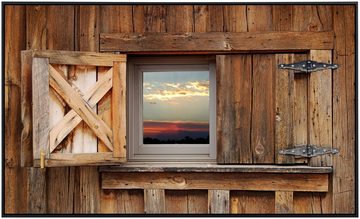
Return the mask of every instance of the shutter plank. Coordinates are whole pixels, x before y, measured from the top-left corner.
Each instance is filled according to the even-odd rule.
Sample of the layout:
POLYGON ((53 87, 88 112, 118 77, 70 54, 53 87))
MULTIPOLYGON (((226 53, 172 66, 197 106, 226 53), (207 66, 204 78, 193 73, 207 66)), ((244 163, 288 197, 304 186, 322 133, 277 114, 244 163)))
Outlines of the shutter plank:
POLYGON ((33 91, 32 95, 33 99, 33 153, 34 159, 40 159, 40 154, 42 150, 46 157, 49 157, 48 145, 49 133, 49 82, 49 60, 45 58, 34 58, 33 60, 32 71, 33 75, 32 80, 32 85, 33 91))
MULTIPOLYGON (((294 148, 293 139, 293 102, 294 97, 293 93, 294 79, 294 75, 292 71, 284 70, 277 68, 276 73, 276 86, 275 91, 276 99, 275 110, 276 108, 275 127, 275 163, 294 163, 294 156, 287 156, 279 155, 278 152, 281 148, 282 149, 294 148)), ((293 63, 294 58, 292 54, 277 54, 276 57, 277 65, 284 63, 293 63)))
POLYGON ((114 157, 126 157, 126 131, 127 133, 126 126, 126 62, 114 62, 113 72, 113 86, 112 90, 113 94, 112 101, 112 122, 113 128, 112 126, 113 133, 114 157))
MULTIPOLYGON (((309 85, 309 116, 309 144, 332 147, 332 69, 315 72, 310 74, 309 85)), ((310 59, 315 60, 319 62, 331 63, 331 50, 310 50, 310 59)), ((310 159, 310 166, 332 166, 332 155, 328 155, 317 156, 310 159)))

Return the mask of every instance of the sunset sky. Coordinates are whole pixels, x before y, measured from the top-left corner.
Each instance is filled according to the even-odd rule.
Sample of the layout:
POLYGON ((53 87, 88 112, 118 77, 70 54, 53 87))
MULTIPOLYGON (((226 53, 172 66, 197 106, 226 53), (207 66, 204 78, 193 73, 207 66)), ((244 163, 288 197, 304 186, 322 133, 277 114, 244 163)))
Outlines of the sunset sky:
POLYGON ((194 71, 178 72, 144 72, 143 77, 143 103, 144 137, 158 138, 162 140, 173 139, 180 139, 189 136, 193 138, 197 138, 201 137, 206 138, 209 133, 209 71, 194 71))

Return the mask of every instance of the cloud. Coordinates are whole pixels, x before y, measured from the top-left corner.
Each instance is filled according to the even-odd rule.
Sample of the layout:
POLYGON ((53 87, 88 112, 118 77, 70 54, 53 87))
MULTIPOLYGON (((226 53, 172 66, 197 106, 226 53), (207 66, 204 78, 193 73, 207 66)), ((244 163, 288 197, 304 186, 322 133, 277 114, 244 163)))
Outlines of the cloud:
POLYGON ((153 100, 165 101, 181 97, 186 97, 205 96, 209 96, 209 81, 188 81, 185 83, 144 83, 144 99, 147 101, 155 101, 153 100))

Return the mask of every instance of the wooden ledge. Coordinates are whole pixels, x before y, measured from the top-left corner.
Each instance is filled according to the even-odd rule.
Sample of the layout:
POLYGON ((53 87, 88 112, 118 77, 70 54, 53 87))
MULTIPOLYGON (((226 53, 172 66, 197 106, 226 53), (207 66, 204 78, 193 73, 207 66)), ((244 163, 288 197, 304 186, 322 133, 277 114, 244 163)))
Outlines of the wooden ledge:
POLYGON ((170 53, 203 53, 207 54, 220 53, 246 52, 277 51, 303 51, 317 49, 333 49, 334 32, 330 31, 318 32, 311 32, 307 31, 301 32, 288 31, 272 32, 263 31, 261 32, 243 32, 239 33, 231 32, 219 32, 197 33, 190 32, 186 33, 114 33, 104 33, 100 34, 100 51, 118 51, 128 53, 140 54, 155 53, 165 54, 170 53))
POLYGON ((303 165, 290 166, 270 165, 221 165, 205 163, 181 163, 183 164, 175 163, 129 163, 124 163, 114 166, 106 166, 100 167, 100 172, 154 172, 188 172, 207 173, 211 172, 228 173, 332 173, 332 167, 311 167, 303 165))

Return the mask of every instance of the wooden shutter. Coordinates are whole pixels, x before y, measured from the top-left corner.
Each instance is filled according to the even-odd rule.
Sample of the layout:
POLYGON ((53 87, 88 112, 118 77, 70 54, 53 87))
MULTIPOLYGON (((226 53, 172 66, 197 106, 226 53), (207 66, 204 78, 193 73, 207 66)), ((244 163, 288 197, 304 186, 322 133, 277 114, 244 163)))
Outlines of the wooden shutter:
MULTIPOLYGON (((22 88, 25 92, 30 90, 32 94, 32 145, 23 145, 23 158, 29 160, 32 147, 33 165, 39 166, 43 156, 46 166, 94 165, 101 164, 110 164, 126 161, 126 55, 120 55, 84 52, 62 51, 38 51, 32 50, 22 52, 23 68, 23 76, 31 74, 31 83, 31 89, 22 88)), ((23 97, 30 97, 27 93, 23 97)), ((29 110, 23 111, 29 113, 29 110)))

